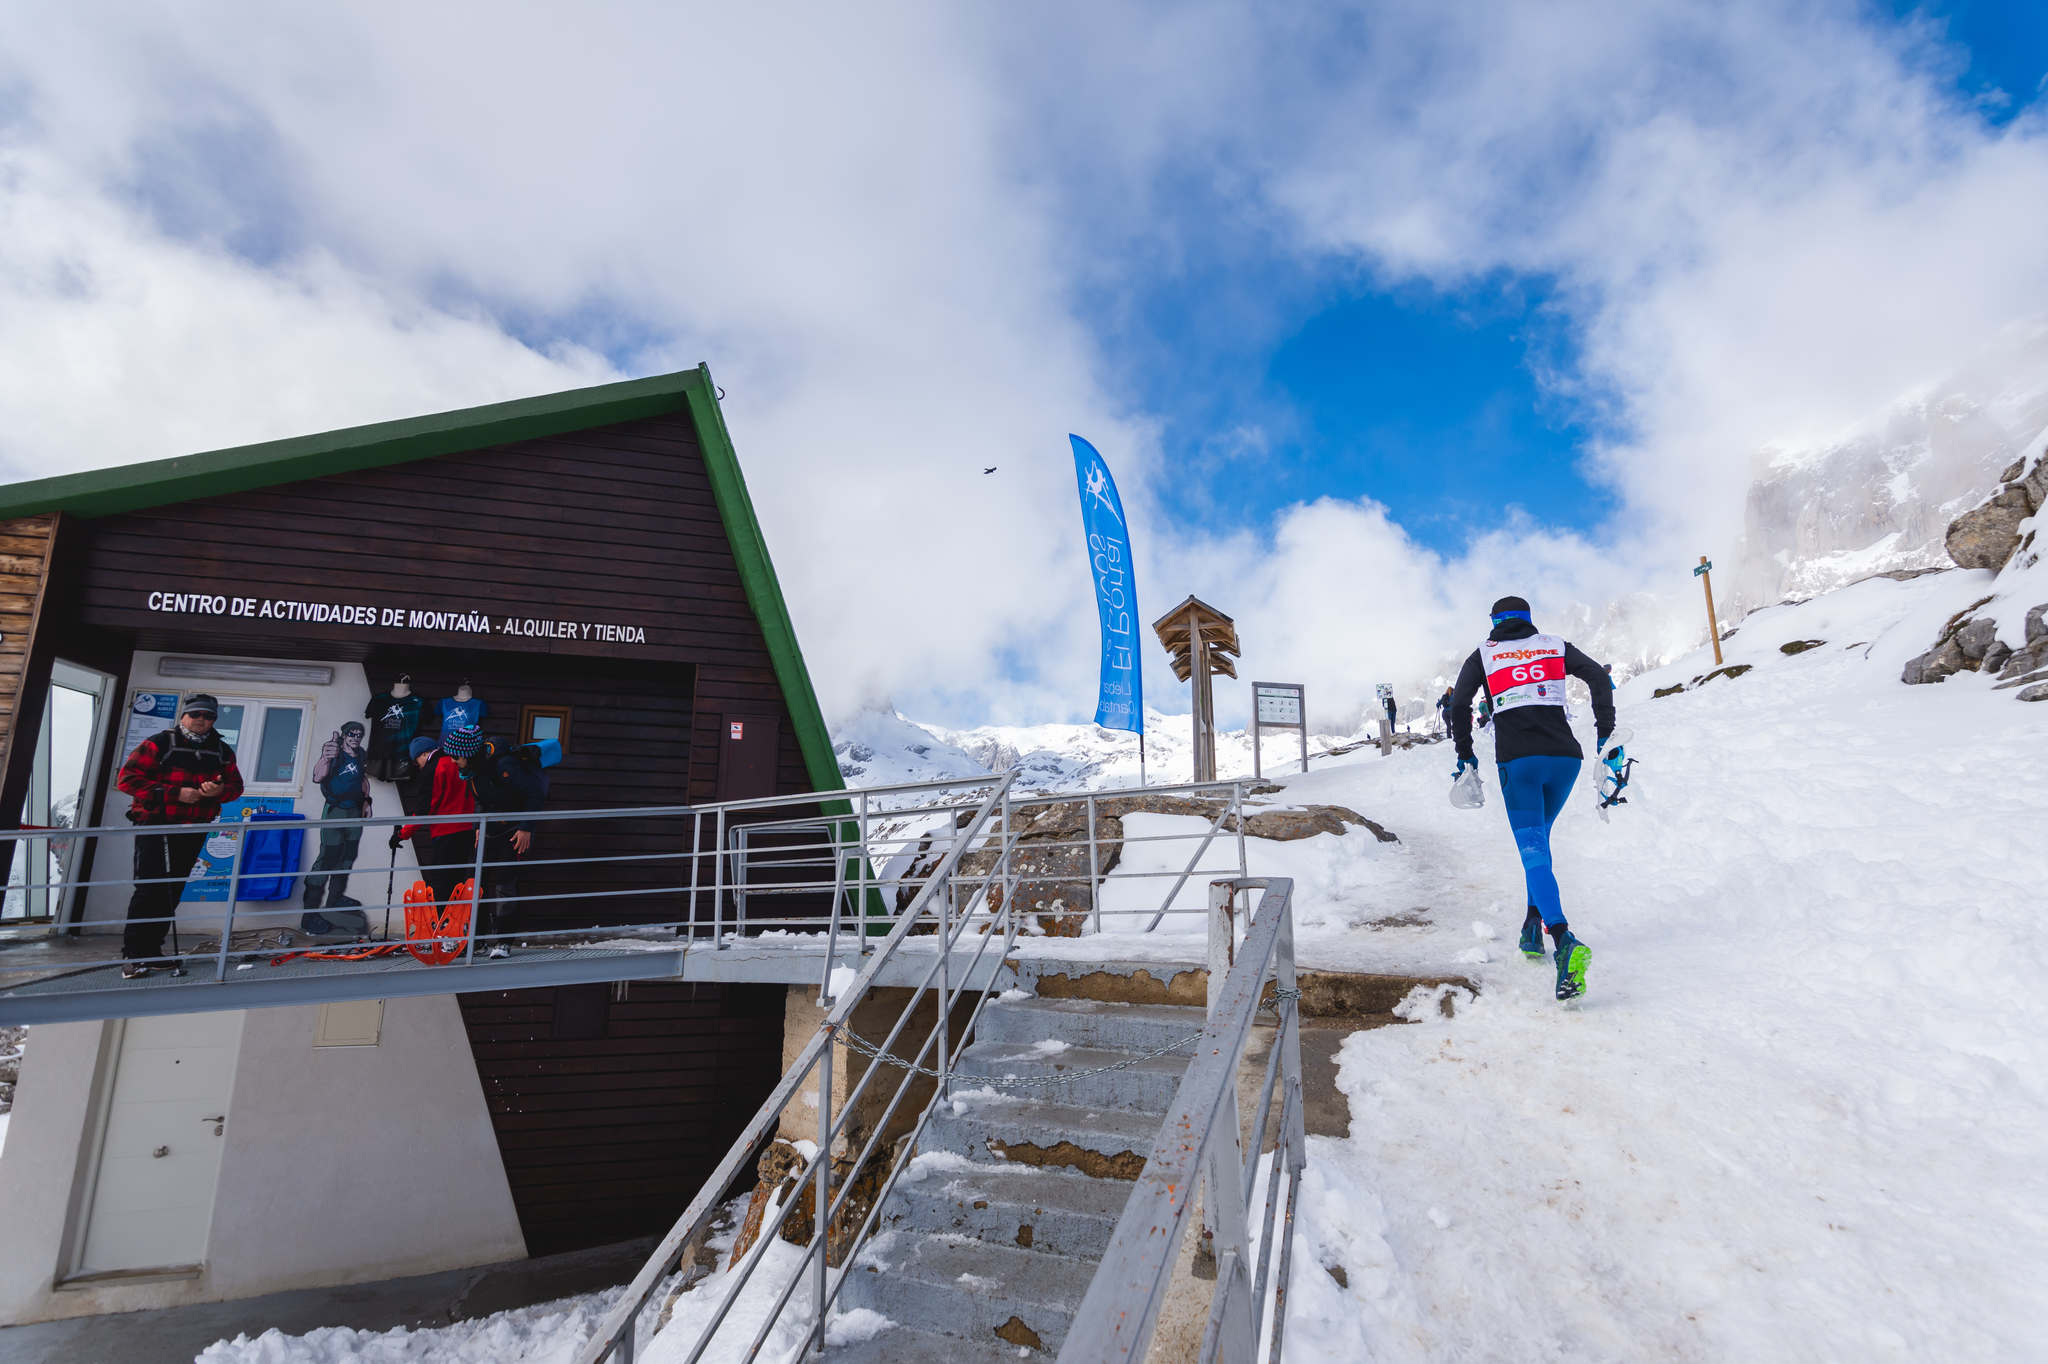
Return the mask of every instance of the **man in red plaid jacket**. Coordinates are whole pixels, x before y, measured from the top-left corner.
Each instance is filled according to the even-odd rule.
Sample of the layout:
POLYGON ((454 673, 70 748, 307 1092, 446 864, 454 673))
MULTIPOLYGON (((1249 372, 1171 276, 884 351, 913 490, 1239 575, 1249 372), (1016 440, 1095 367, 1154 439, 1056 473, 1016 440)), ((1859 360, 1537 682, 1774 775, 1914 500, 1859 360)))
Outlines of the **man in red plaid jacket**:
MULTIPOLYGON (((132 798, 128 818, 139 827, 208 825, 217 819, 223 802, 238 799, 245 787, 232 749, 213 731, 219 704, 214 696, 196 692, 183 698, 178 724, 140 743, 127 759, 117 777, 117 787, 132 798)), ((134 855, 134 887, 123 940, 124 978, 148 975, 152 963, 162 960, 162 946, 191 870, 199 858, 207 834, 203 831, 137 834, 134 855)))

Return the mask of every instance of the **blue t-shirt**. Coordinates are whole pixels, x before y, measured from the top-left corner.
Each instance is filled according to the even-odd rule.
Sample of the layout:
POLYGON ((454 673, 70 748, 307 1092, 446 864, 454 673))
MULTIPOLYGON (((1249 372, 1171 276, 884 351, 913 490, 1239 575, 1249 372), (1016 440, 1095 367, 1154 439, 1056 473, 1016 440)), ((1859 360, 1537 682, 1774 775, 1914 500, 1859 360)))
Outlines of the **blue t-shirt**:
POLYGON ((473 697, 465 701, 442 697, 438 703, 441 719, 441 732, 445 734, 456 728, 467 726, 480 727, 488 708, 481 698, 473 697))

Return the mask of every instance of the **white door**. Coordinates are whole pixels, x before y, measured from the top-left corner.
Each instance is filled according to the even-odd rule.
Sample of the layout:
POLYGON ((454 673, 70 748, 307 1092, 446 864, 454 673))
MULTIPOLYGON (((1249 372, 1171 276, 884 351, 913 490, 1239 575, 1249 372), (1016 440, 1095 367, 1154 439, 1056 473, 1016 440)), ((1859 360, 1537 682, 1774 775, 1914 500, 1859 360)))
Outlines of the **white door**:
POLYGON ((74 1273, 78 1275, 198 1266, 205 1258, 243 1014, 231 1011, 130 1019, 122 1025, 85 1232, 74 1273))

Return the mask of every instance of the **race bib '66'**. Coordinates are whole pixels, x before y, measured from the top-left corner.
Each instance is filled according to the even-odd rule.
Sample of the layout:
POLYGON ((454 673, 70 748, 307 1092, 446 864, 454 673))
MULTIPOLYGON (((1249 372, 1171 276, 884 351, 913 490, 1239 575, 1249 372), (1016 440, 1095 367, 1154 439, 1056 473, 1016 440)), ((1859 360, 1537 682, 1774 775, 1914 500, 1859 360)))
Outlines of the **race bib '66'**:
POLYGON ((1531 704, 1566 705, 1565 641, 1557 636, 1537 635, 1511 641, 1482 643, 1480 651, 1487 687, 1497 712, 1531 704))

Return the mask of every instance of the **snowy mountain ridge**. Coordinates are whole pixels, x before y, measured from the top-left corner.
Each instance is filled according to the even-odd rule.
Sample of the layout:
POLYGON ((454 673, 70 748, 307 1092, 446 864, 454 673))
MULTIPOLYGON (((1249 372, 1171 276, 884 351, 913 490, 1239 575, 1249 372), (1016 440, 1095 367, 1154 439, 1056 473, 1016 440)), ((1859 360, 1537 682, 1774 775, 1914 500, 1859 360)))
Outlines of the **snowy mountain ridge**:
MULTIPOLYGON (((1138 785, 1140 776, 1139 740, 1136 735, 1085 724, 1054 723, 1026 726, 985 725, 961 730, 921 725, 889 709, 866 709, 834 725, 835 756, 849 786, 861 787, 978 776, 1015 769, 1022 789, 1036 791, 1105 789, 1138 785)), ((1192 781, 1193 747, 1190 716, 1170 715, 1148 709, 1144 775, 1152 785, 1192 781)), ((1217 731, 1217 773, 1224 778, 1253 775, 1251 736, 1247 730, 1217 731)), ((1262 769, 1268 774, 1299 770, 1300 741, 1292 732, 1265 733, 1262 769)), ((1308 742, 1311 756, 1363 740, 1363 735, 1314 734, 1308 742)))
POLYGON ((2048 332, 2034 333, 1896 405, 1860 431, 1833 442, 1761 452, 1746 500, 1742 549, 1727 601, 1736 612, 1782 600, 1809 598, 1885 571, 1949 566, 1942 540, 1949 522, 1995 488, 2001 468, 2034 453, 2033 438, 2048 422, 2048 332))

